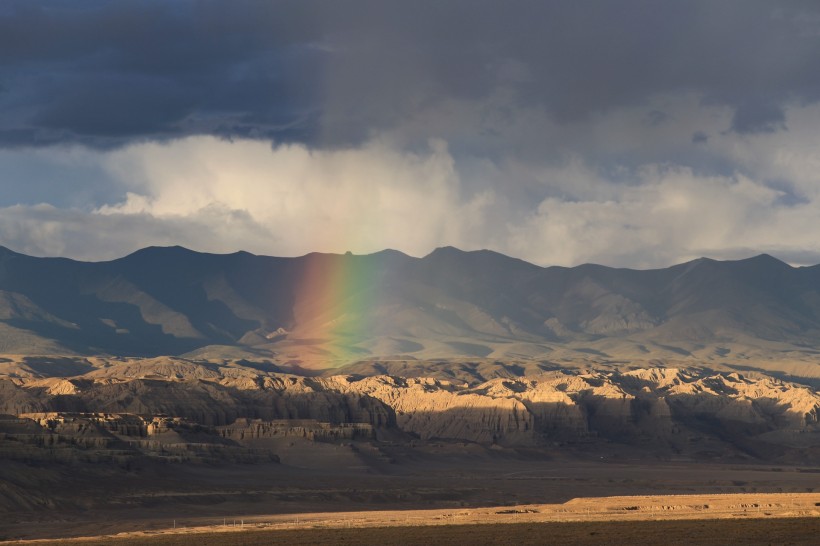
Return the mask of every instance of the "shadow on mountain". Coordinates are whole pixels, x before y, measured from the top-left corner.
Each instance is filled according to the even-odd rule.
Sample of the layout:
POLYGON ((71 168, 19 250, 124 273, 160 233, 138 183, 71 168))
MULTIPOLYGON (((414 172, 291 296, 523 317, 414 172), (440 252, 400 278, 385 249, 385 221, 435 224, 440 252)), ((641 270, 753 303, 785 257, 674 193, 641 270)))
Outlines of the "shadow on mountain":
POLYGON ((813 377, 799 376, 776 370, 772 370, 750 366, 735 364, 727 364, 724 366, 739 371, 746 372, 750 372, 754 374, 772 376, 786 382, 790 382, 808 385, 816 389, 820 388, 820 377, 813 377))
POLYGON ((86 360, 70 357, 53 357, 46 356, 42 357, 23 357, 22 361, 24 366, 32 371, 45 377, 67 377, 78 376, 87 373, 96 369, 91 363, 86 360))
POLYGON ((407 353, 409 358, 486 358, 498 350, 537 358, 567 349, 569 356, 625 360, 639 353, 642 358, 692 358, 691 347, 720 361, 746 353, 774 358, 789 350, 800 358, 811 358, 820 347, 820 267, 794 268, 767 255, 736 261, 698 260, 658 270, 616 269, 588 264, 572 268, 540 267, 489 251, 464 252, 448 246, 420 259, 393 252, 382 252, 366 256, 313 254, 295 258, 272 258, 240 252, 228 255, 202 254, 178 247, 152 247, 111 262, 89 263, 54 258, 33 258, 0 248, 0 320, 19 333, 18 354, 52 354, 59 347, 78 354, 144 355, 181 354, 209 346, 232 346, 276 352, 292 346, 289 332, 314 332, 332 344, 337 336, 347 332, 345 361, 407 353), (352 281, 341 287, 333 283, 339 271, 352 281))
POLYGON ((572 373, 559 365, 548 362, 528 361, 512 363, 500 361, 457 362, 449 361, 415 361, 382 361, 376 360, 351 364, 343 367, 326 370, 324 376, 351 374, 365 377, 377 375, 388 375, 408 378, 425 377, 459 382, 473 386, 495 378, 516 378, 528 376, 537 376, 545 373, 561 371, 572 373))

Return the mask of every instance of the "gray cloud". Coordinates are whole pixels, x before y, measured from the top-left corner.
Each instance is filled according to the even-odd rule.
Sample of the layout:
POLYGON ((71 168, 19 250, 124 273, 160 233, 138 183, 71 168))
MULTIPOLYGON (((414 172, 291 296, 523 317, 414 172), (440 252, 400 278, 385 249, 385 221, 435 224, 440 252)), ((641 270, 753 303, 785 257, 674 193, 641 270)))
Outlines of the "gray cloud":
POLYGON ((77 146, 52 145, 33 148, 0 148, 0 207, 19 205, 35 205, 47 203, 60 208, 72 208, 89 211, 106 203, 123 199, 125 194, 124 186, 109 174, 100 160, 97 152, 77 146))
POLYGON ((544 264, 594 261, 622 265, 664 265, 701 254, 733 256, 747 247, 809 257, 820 251, 801 226, 820 227, 820 168, 814 148, 820 116, 820 6, 807 2, 606 0, 508 3, 490 0, 294 2, 38 0, 0 3, 0 242, 41 254, 55 253, 88 258, 111 257, 145 244, 183 244, 210 251, 244 250, 287 255, 318 250, 366 252, 389 246, 420 255, 443 243, 470 248, 489 247, 544 264))
POLYGON ((769 133, 787 129, 785 122, 785 113, 782 107, 774 103, 768 102, 761 102, 749 101, 737 106, 732 121, 732 130, 742 134, 769 133))
POLYGON ((114 145, 133 139, 225 131, 250 125, 263 134, 284 125, 290 126, 318 107, 318 84, 324 52, 317 45, 322 35, 305 21, 306 9, 295 3, 157 2, 79 2, 74 3, 52 2, 20 2, 12 4, 0 18, 0 80, 7 91, 0 96, 0 104, 8 115, 2 128, 8 143, 15 134, 25 144, 77 141, 99 146, 114 145))
POLYGON ((5 142, 31 143, 76 140, 98 145, 132 139, 205 133, 297 141, 320 146, 357 144, 447 100, 470 101, 485 99, 501 88, 509 89, 507 108, 537 107, 562 124, 619 107, 636 105, 655 95, 693 91, 710 101, 737 109, 730 129, 750 133, 782 128, 782 105, 788 101, 816 101, 820 95, 820 35, 814 27, 820 8, 810 3, 772 3, 751 1, 664 3, 636 0, 625 1, 525 3, 509 4, 495 1, 379 2, 161 2, 143 1, 11 2, 0 16, 0 104, 8 114, 0 125, 5 142))
POLYGON ((699 144, 708 142, 708 135, 702 131, 696 131, 692 136, 692 143, 699 144))

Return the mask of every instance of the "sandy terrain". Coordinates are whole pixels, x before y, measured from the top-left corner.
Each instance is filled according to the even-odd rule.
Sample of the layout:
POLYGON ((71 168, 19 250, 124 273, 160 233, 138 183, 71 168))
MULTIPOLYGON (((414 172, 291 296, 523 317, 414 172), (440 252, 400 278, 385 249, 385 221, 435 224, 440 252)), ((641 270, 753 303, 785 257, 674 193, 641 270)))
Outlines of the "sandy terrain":
MULTIPOLYGON (((51 464, 38 470, 12 463, 0 470, 11 484, 24 475, 19 487, 46 493, 27 508, 0 510, 0 539, 49 539, 165 530, 174 526, 212 528, 231 520, 278 525, 280 529, 295 528, 296 514, 324 514, 311 517, 345 526, 361 519, 372 525, 383 524, 385 517, 407 522, 407 518, 444 523, 469 523, 468 513, 485 521, 484 512, 501 522, 570 520, 570 510, 584 517, 602 516, 596 508, 570 499, 574 497, 625 497, 626 507, 639 506, 632 498, 643 498, 651 506, 710 505, 709 512, 697 511, 698 516, 720 516, 717 502, 687 497, 741 499, 733 504, 749 504, 736 512, 764 518, 773 508, 763 504, 777 504, 777 515, 792 511, 789 498, 807 499, 808 504, 820 502, 820 468, 746 464, 675 463, 643 459, 612 461, 595 457, 596 461, 549 457, 538 451, 527 458, 524 453, 480 449, 476 446, 444 445, 396 451, 396 464, 386 463, 375 467, 361 466, 363 453, 345 454, 338 446, 307 442, 289 457, 291 464, 245 464, 225 466, 164 464, 124 471, 97 466, 51 464), (533 513, 506 512, 530 505, 553 505, 533 513), (761 504, 763 494, 797 494, 761 504), (656 495, 689 501, 648 501, 656 495), (395 515, 372 514, 372 510, 390 511, 395 515), (298 462, 311 463, 312 468, 294 466, 298 462), (310 452, 314 459, 302 456, 310 452)), ((687 514, 686 510, 605 510, 606 518, 658 518, 665 514, 687 514)))
MULTIPOLYGON (((722 546, 734 544, 770 546, 776 544, 816 546, 820 528, 820 518, 760 518, 755 519, 679 520, 656 520, 608 522, 558 522, 536 523, 464 524, 404 527, 320 528, 292 530, 265 530, 253 533, 227 533, 171 534, 139 537, 90 539, 81 544, 102 544, 106 546, 201 546, 267 546, 274 544, 293 546, 313 546, 318 544, 392 546, 414 546, 445 545, 542 546, 546 544, 577 545, 614 545, 633 544, 667 546, 722 546)), ((73 543, 56 541, 58 545, 69 546, 73 543)))
MULTIPOLYGON (((816 518, 820 522, 820 493, 803 493, 771 494, 675 495, 629 496, 574 499, 562 504, 536 504, 486 508, 313 513, 225 518, 218 522, 206 517, 173 522, 169 528, 69 539, 60 542, 67 544, 85 544, 114 539, 126 541, 143 537, 169 538, 173 536, 209 533, 257 533, 265 531, 294 531, 298 530, 446 526, 555 523, 560 522, 595 522, 748 519, 816 518)), ((12 541, 9 544, 42 544, 52 542, 48 540, 12 541)))

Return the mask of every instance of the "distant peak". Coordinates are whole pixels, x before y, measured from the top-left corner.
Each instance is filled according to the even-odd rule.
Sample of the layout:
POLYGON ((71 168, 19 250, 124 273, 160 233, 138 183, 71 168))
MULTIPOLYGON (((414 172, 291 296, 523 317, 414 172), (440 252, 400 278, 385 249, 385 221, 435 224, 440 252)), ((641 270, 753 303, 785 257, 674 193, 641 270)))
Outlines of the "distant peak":
POLYGON ((170 257, 175 257, 201 255, 198 252, 178 245, 172 246, 150 246, 137 250, 121 259, 126 260, 141 258, 161 258, 166 259, 170 257))
POLYGON ((142 249, 136 251, 131 254, 150 253, 163 253, 176 252, 195 253, 195 251, 179 245, 173 245, 171 246, 149 246, 142 249))
POLYGON ((378 251, 368 255, 370 256, 379 257, 397 257, 406 258, 410 256, 400 251, 393 249, 385 249, 380 251, 378 251))
POLYGON ((766 253, 762 253, 751 257, 734 260, 726 260, 717 263, 725 264, 731 266, 738 266, 746 268, 766 268, 791 269, 792 267, 788 264, 766 253))
POLYGON ((763 253, 740 261, 751 262, 769 263, 773 263, 787 265, 789 265, 779 259, 767 253, 763 253))
MULTIPOLYGON (((695 266, 701 264, 713 264, 719 261, 712 258, 704 257, 700 257, 677 265, 682 266, 695 266)), ((676 266, 671 266, 674 267, 676 266)))
POLYGON ((21 253, 11 249, 5 246, 0 245, 0 257, 11 258, 21 258, 19 257, 28 258, 37 258, 34 256, 30 256, 26 254, 21 253))
POLYGON ((464 256, 468 255, 477 256, 498 256, 508 258, 510 257, 496 251, 487 249, 468 250, 464 250, 451 246, 445 246, 436 248, 424 258, 442 256, 464 256))
POLYGON ((698 258, 679 265, 692 266, 702 264, 747 264, 751 265, 758 264, 769 264, 790 267, 787 263, 767 253, 762 253, 751 257, 738 259, 718 260, 705 257, 698 258))
POLYGON ((467 254, 462 250, 452 246, 444 246, 442 247, 438 247, 424 258, 440 256, 457 255, 467 254))

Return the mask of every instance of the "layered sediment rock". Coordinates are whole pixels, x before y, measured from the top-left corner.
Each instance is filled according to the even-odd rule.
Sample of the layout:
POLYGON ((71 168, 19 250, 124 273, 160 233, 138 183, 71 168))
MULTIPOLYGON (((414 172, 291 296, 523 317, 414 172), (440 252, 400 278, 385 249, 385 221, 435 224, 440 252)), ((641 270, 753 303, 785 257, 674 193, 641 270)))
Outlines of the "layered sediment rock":
POLYGON ((216 431, 221 437, 241 442, 257 439, 274 438, 290 438, 295 437, 315 441, 364 440, 370 440, 375 439, 374 428, 366 423, 345 423, 335 424, 319 422, 314 420, 281 420, 273 421, 251 420, 244 418, 239 418, 232 425, 217 427, 216 431))
POLYGON ((648 438, 670 439, 684 431, 713 434, 732 429, 748 436, 778 431, 818 435, 820 398, 814 389, 769 378, 749 378, 735 373, 719 374, 704 371, 655 368, 622 372, 552 372, 533 377, 497 378, 475 385, 430 378, 403 378, 384 375, 368 377, 345 375, 313 378, 263 371, 248 366, 201 364, 189 361, 163 360, 108 366, 74 377, 0 377, 0 413, 30 417, 55 434, 67 429, 74 437, 102 438, 107 435, 148 436, 174 429, 173 418, 199 425, 227 439, 296 435, 316 440, 370 439, 380 430, 395 430, 423 440, 447 439, 513 446, 534 446, 546 443, 601 438, 627 443, 648 438), (53 416, 83 413, 82 424, 53 416))

